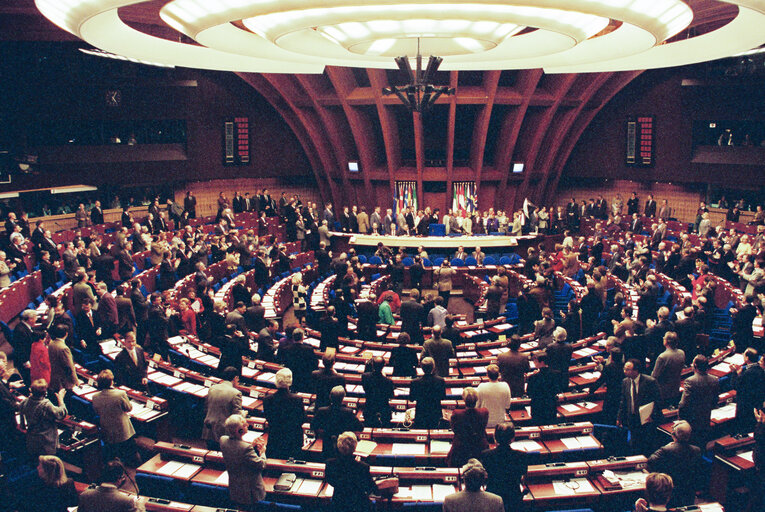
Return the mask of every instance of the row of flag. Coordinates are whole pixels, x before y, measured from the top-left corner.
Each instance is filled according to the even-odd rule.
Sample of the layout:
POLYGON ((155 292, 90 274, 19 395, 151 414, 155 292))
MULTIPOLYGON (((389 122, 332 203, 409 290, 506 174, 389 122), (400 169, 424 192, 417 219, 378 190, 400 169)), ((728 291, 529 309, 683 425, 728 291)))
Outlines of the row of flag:
POLYGON ((394 206, 396 214, 403 211, 407 208, 410 207, 416 212, 418 208, 417 189, 416 181, 395 181, 395 188, 394 206))
POLYGON ((473 181, 467 181, 463 182, 453 182, 453 195, 452 210, 456 213, 466 212, 471 213, 475 212, 477 209, 477 202, 476 183, 473 181))

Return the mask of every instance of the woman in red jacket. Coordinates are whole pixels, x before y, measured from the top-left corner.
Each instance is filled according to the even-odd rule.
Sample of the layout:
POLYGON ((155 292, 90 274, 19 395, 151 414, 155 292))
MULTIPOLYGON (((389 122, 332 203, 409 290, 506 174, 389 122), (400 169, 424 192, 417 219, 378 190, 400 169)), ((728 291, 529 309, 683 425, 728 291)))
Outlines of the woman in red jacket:
POLYGON ((462 395, 466 408, 462 410, 455 410, 451 417, 451 428, 454 433, 454 438, 449 452, 447 456, 447 464, 451 467, 460 467, 472 458, 479 458, 482 452, 490 447, 486 435, 486 430, 489 413, 486 408, 475 408, 479 397, 476 389, 469 387, 464 390, 462 395))
POLYGON ((48 336, 43 334, 33 333, 33 335, 37 336, 37 340, 32 344, 30 354, 30 377, 32 381, 39 379, 43 379, 48 383, 50 382, 51 372, 51 368, 48 349, 48 336))

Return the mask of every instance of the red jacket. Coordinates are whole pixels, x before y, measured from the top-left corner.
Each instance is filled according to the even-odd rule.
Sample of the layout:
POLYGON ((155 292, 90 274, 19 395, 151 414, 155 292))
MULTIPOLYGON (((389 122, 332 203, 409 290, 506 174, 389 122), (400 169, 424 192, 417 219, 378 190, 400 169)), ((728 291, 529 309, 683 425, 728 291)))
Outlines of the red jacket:
POLYGON ((42 339, 33 343, 31 347, 30 358, 30 376, 32 381, 39 379, 45 379, 47 383, 50 383, 51 369, 48 348, 42 339))

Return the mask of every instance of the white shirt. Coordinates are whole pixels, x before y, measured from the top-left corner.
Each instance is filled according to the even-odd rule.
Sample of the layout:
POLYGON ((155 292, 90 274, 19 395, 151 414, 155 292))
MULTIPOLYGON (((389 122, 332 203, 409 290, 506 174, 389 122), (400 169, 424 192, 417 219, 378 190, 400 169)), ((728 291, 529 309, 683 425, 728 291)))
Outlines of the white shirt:
POLYGON ((500 381, 495 382, 485 382, 480 384, 477 389, 479 397, 477 407, 487 408, 489 413, 487 427, 494 427, 505 420, 506 415, 505 411, 511 406, 511 394, 509 386, 506 382, 500 381))

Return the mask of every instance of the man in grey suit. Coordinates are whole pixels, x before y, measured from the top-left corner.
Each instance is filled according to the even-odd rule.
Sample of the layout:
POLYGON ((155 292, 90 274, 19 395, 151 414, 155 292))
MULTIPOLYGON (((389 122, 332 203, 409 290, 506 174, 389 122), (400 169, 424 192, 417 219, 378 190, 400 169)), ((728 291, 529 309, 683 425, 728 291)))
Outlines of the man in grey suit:
POLYGON ((675 332, 669 331, 664 334, 663 344, 666 350, 658 356, 651 376, 657 381, 662 397, 662 407, 669 405, 675 405, 679 398, 680 393, 681 373, 685 365, 685 354, 683 350, 677 348, 678 342, 678 337, 675 332))
POLYGON ((502 498, 498 495, 481 490, 482 486, 486 483, 488 475, 482 464, 476 459, 471 459, 461 469, 462 477, 465 483, 465 490, 446 496, 443 505, 443 512, 504 512, 503 503, 502 498))
POLYGON ((210 387, 206 402, 206 414, 203 427, 202 438, 207 440, 208 449, 218 449, 220 437, 225 434, 224 424, 229 416, 242 413, 242 393, 235 387, 238 382, 238 371, 234 368, 228 367, 223 370, 223 381, 210 387))
POLYGON ((40 455, 55 455, 58 447, 59 436, 56 421, 63 420, 68 413, 63 401, 65 390, 61 389, 55 394, 59 406, 54 406, 51 401, 46 398, 47 386, 45 379, 37 379, 30 384, 30 397, 23 401, 20 407, 22 428, 27 430, 26 439, 27 453, 34 458, 40 455))
POLYGON ((49 389, 55 393, 62 389, 70 390, 77 386, 79 382, 70 348, 65 343, 68 333, 66 326, 62 324, 56 324, 51 328, 50 333, 52 339, 48 346, 48 350, 51 369, 51 376, 49 389))
POLYGON ((710 430, 711 410, 717 405, 719 393, 719 381, 717 377, 708 374, 709 363, 705 355, 697 355, 694 359, 692 365, 694 375, 684 380, 682 396, 678 407, 680 419, 688 421, 692 430, 691 442, 704 449, 709 436, 710 430))
POLYGON ((74 279, 75 281, 72 291, 72 302, 73 308, 72 312, 76 314, 80 311, 82 303, 85 299, 90 299, 94 305, 96 300, 96 298, 92 287, 88 283, 88 275, 86 271, 83 267, 78 268, 74 279))
POLYGON ((94 394, 92 401, 94 410, 99 417, 101 436, 106 453, 106 460, 110 460, 115 457, 119 457, 123 460, 135 458, 136 449, 134 439, 135 431, 130 418, 127 413, 132 410, 132 405, 125 391, 113 388, 114 376, 111 370, 106 369, 100 372, 97 378, 97 386, 100 391, 94 394))
POLYGON ((267 460, 265 452, 265 443, 262 437, 256 438, 252 444, 246 442, 241 438, 248 432, 248 425, 245 418, 237 414, 233 414, 225 420, 225 435, 221 437, 220 443, 224 461, 229 477, 229 496, 232 501, 240 505, 249 506, 265 498, 266 492, 261 473, 266 466, 267 460))
POLYGON ((119 490, 126 480, 125 469, 119 461, 110 461, 102 472, 100 485, 92 485, 80 494, 78 505, 78 512, 145 512, 145 507, 136 495, 127 494, 119 490))
POLYGON ((374 211, 371 215, 369 221, 370 231, 372 226, 376 225, 382 234, 382 218, 380 214, 380 206, 375 207, 374 211))
POLYGON ((325 244, 325 246, 330 247, 330 242, 331 234, 329 233, 329 229, 327 221, 323 219, 321 226, 319 226, 318 230, 320 242, 325 244))
POLYGON ((246 304, 242 301, 238 301, 235 305, 234 309, 227 314, 225 320, 225 325, 235 325, 237 330, 241 332, 243 336, 248 337, 249 335, 249 331, 244 315, 247 309, 246 304))

